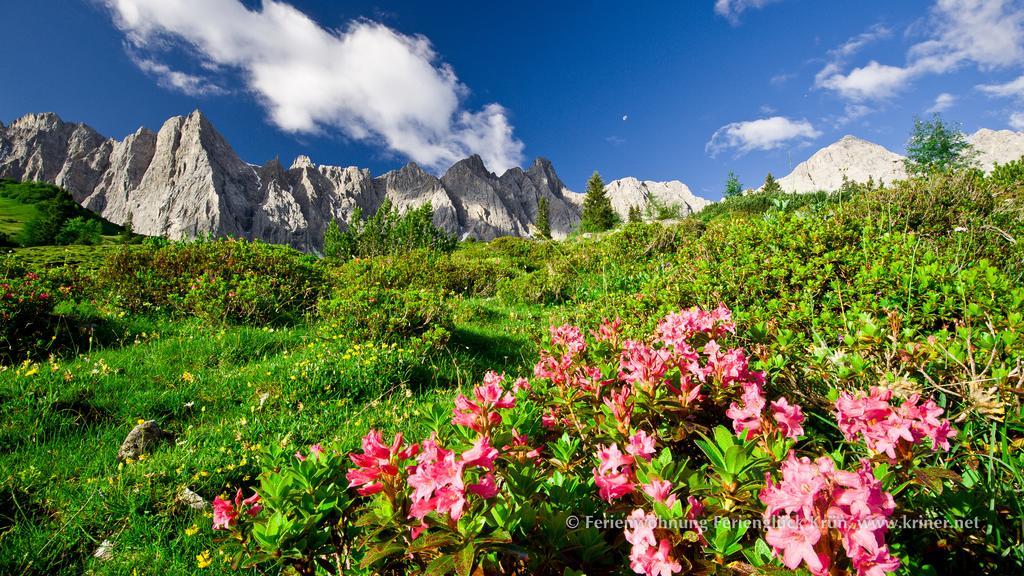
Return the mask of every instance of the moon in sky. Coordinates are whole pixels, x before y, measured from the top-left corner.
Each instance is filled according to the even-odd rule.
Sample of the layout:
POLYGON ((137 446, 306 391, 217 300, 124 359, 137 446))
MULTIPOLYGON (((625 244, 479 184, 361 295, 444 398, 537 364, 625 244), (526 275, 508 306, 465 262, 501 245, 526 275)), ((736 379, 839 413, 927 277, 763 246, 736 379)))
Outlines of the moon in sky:
POLYGON ((628 115, 623 115, 622 117, 622 121, 627 121, 629 117, 628 115))

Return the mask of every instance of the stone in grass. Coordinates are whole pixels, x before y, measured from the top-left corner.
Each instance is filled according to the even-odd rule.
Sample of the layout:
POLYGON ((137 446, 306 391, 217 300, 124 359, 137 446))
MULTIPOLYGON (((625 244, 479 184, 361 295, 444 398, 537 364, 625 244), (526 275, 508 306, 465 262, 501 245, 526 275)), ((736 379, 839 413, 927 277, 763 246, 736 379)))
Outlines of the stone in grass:
POLYGON ((163 441, 171 441, 173 435, 161 429, 154 420, 139 422, 129 433, 119 449, 117 457, 120 462, 130 458, 135 460, 141 455, 150 451, 163 441))
POLYGON ((93 557, 104 561, 112 559, 113 554, 113 544, 110 540, 104 539, 99 546, 93 553, 93 557))
POLYGON ((193 509, 198 510, 205 509, 208 505, 208 504, 203 497, 186 487, 182 487, 177 494, 176 500, 181 504, 193 509))

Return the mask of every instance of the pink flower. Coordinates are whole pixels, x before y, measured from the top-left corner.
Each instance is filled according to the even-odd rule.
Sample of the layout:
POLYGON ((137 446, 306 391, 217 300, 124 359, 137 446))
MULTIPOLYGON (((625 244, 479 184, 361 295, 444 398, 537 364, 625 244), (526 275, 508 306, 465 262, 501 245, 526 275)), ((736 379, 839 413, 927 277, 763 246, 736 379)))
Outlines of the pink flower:
POLYGON ((435 512, 448 515, 452 520, 457 520, 462 516, 465 505, 465 487, 463 479, 463 464, 457 461, 453 452, 444 449, 436 442, 436 437, 433 435, 423 442, 423 450, 417 457, 417 463, 407 481, 409 486, 413 489, 409 517, 422 520, 428 513, 435 512))
POLYGON ((669 367, 670 353, 666 350, 657 350, 641 342, 630 340, 624 342, 620 356, 620 366, 619 379, 623 382, 648 391, 654 390, 663 380, 669 367))
POLYGON ((558 327, 554 326, 550 327, 550 333, 552 345, 564 347, 569 356, 578 356, 586 350, 586 343, 582 332, 578 327, 566 324, 558 327))
POLYGON ((891 462, 897 461, 897 452, 903 457, 909 454, 910 448, 921 443, 924 438, 930 439, 933 450, 950 448, 949 439, 957 434, 947 419, 942 419, 943 410, 930 399, 919 405, 920 397, 916 394, 909 397, 898 407, 892 406, 892 391, 879 387, 873 387, 866 393, 841 393, 835 404, 838 425, 847 440, 852 441, 860 437, 871 452, 878 454, 886 454, 891 462))
POLYGON ((634 488, 632 473, 633 458, 620 452, 616 444, 612 444, 610 447, 600 446, 597 455, 600 461, 599 466, 593 470, 595 481, 599 489, 599 495, 607 501, 622 497, 632 492, 634 488))
POLYGON ((540 456, 540 448, 530 448, 529 439, 526 435, 519 433, 514 427, 512 430, 512 444, 502 448, 507 451, 514 449, 519 449, 522 455, 522 449, 527 449, 525 453, 525 458, 531 460, 537 460, 540 456))
POLYGON ((497 495, 499 491, 496 482, 493 472, 488 472, 478 481, 480 482, 468 486, 467 491, 486 499, 490 499, 497 495))
POLYGON ((633 409, 632 394, 632 389, 628 386, 623 386, 617 391, 611 391, 603 400, 604 404, 608 407, 616 421, 620 430, 628 430, 633 409))
POLYGON ((622 322, 618 317, 613 321, 603 319, 599 328, 595 331, 590 332, 596 341, 610 343, 613 347, 617 344, 622 322))
POLYGON ((212 505, 213 511, 213 529, 216 530, 233 527, 236 523, 240 513, 245 513, 250 516, 255 516, 262 510, 261 499, 258 493, 254 492, 252 496, 243 499, 243 491, 239 488, 236 493, 234 503, 219 496, 215 497, 212 505))
POLYGON ((790 405, 785 397, 781 397, 770 404, 773 416, 780 430, 785 437, 795 439, 804 434, 803 433, 802 423, 805 418, 799 405, 790 405))
POLYGON ((502 417, 496 410, 515 407, 515 398, 511 392, 506 392, 501 385, 505 377, 490 370, 485 376, 482 384, 473 388, 474 401, 463 394, 459 394, 456 398, 453 413, 453 424, 467 427, 477 432, 481 432, 487 428, 500 424, 502 417))
POLYGON ((626 518, 626 528, 624 529, 625 539, 636 548, 639 546, 654 546, 658 543, 653 530, 659 526, 657 515, 646 513, 643 509, 637 508, 626 518))
POLYGON ((213 512, 213 529, 217 530, 231 527, 236 523, 238 514, 230 501, 225 499, 220 496, 216 496, 212 504, 213 512))
POLYGON ((766 402, 762 392, 760 383, 756 382, 744 382, 743 387, 743 393, 741 397, 742 407, 733 401, 725 414, 733 420, 733 428, 736 433, 749 441, 761 431, 761 415, 766 402))
POLYGON ((659 337, 665 344, 678 350, 684 350, 689 348, 689 340, 700 334, 707 335, 711 340, 722 336, 726 333, 735 333, 735 325, 731 319, 731 313, 725 306, 720 304, 714 311, 708 312, 695 307, 690 309, 668 314, 659 324, 656 331, 659 337))
POLYGON ((870 460, 862 459, 858 470, 851 472, 837 470, 831 459, 824 455, 813 462, 807 458, 797 458, 792 451, 781 467, 782 480, 776 484, 769 476, 760 496, 766 507, 764 518, 769 527, 765 539, 783 559, 783 563, 792 570, 803 564, 815 575, 825 574, 837 557, 826 555, 823 550, 835 555, 842 550, 857 570, 858 576, 880 576, 897 568, 900 563, 889 554, 884 538, 887 531, 887 520, 896 508, 892 496, 883 490, 880 482, 873 475, 870 460), (824 525, 836 530, 822 531, 824 525))
POLYGON ((813 523, 782 520, 779 525, 769 529, 765 539, 767 543, 781 553, 783 565, 794 571, 802 563, 806 563, 807 568, 816 576, 826 574, 831 559, 817 552, 814 547, 822 537, 820 529, 813 523))
POLYGON ((495 460, 499 454, 498 450, 492 447, 488 436, 481 436, 476 439, 472 448, 462 453, 462 461, 464 466, 479 466, 488 470, 493 470, 495 460))
POLYGON ((671 494, 673 487, 670 481, 658 479, 653 479, 647 484, 642 485, 643 491, 655 501, 662 503, 671 508, 677 501, 676 495, 671 494))
POLYGON ((401 433, 397 434, 391 446, 385 444, 382 434, 375 430, 370 430, 362 440, 363 454, 351 453, 348 458, 357 466, 347 472, 346 477, 350 482, 349 487, 358 487, 357 491, 360 495, 367 496, 383 491, 385 481, 389 481, 398 474, 400 464, 417 453, 419 447, 416 443, 402 448, 403 437, 401 433))
POLYGON ((629 438, 629 443, 626 447, 626 452, 635 458, 639 458, 647 461, 651 460, 656 452, 655 443, 655 436, 647 434, 644 430, 640 430, 629 438))

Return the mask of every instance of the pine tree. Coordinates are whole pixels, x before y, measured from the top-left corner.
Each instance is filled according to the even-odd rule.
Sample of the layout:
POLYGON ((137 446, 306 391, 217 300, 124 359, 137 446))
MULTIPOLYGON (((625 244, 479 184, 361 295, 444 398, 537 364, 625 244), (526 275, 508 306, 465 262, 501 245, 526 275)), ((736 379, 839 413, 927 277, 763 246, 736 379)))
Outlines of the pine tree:
POLYGON ((643 216, 642 211, 639 206, 635 205, 631 205, 629 209, 628 216, 628 223, 638 223, 643 221, 643 216))
POLYGON ((618 217, 612 208, 611 201, 604 189, 604 183, 599 173, 596 170, 588 181, 583 206, 580 227, 581 232, 602 232, 613 228, 618 222, 618 217))
POLYGON ((346 258, 348 255, 345 249, 344 235, 339 226, 336 220, 332 219, 329 223, 324 233, 323 250, 324 256, 328 258, 346 258))
POLYGON ((730 171, 727 178, 724 197, 727 198, 734 197, 742 195, 743 189, 742 184, 734 172, 730 171))
POLYGON ((766 177, 764 183, 762 187, 762 192, 768 194, 778 194, 783 192, 782 188, 772 174, 769 172, 766 177))
POLYGON ((547 198, 542 197, 538 203, 536 223, 535 223, 537 230, 536 234, 538 238, 545 239, 551 239, 551 232, 549 208, 549 204, 547 198))
POLYGON ((119 234, 119 242, 122 244, 131 244, 135 241, 135 236, 133 228, 133 215, 130 211, 122 226, 122 229, 119 234))

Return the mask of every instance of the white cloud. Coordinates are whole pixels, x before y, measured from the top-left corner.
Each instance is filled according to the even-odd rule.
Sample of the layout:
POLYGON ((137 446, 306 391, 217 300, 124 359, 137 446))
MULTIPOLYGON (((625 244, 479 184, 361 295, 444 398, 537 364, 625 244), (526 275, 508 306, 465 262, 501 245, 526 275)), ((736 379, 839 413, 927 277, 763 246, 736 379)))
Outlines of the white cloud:
POLYGON ((187 95, 196 96, 223 94, 226 90, 202 77, 175 70, 160 62, 130 54, 132 61, 143 71, 157 78, 158 84, 166 88, 179 91, 187 95))
POLYGON ((884 64, 874 61, 844 73, 845 63, 840 59, 833 58, 816 76, 815 86, 834 91, 842 98, 853 101, 886 100, 906 87, 917 77, 928 74, 945 74, 967 65, 973 65, 983 70, 990 70, 1019 64, 1024 57, 1024 12, 1018 4, 1009 0, 938 0, 931 10, 929 17, 930 37, 910 47, 903 65, 884 64))
POLYGON ((1024 131, 1024 113, 1020 112, 1015 112, 1010 115, 1009 120, 1009 125, 1015 130, 1020 131, 1024 131))
POLYGON ((991 96, 998 97, 1011 97, 1024 99, 1024 74, 1014 80, 1001 84, 997 84, 977 85, 977 89, 991 96))
POLYGON ((857 102, 869 100, 882 100, 893 96, 905 86, 911 75, 907 69, 899 67, 881 64, 875 61, 871 61, 865 66, 854 69, 846 75, 838 73, 828 74, 817 83, 818 87, 829 89, 839 93, 843 98, 857 102))
POLYGON ((926 112, 929 113, 939 113, 948 109, 954 105, 956 101, 956 97, 949 93, 940 93, 936 98, 933 104, 926 112))
POLYGON ((171 45, 185 47, 201 59, 205 68, 237 71, 268 112, 272 122, 287 132, 314 133, 337 129, 350 138, 381 144, 431 169, 441 169, 470 154, 478 153, 490 169, 499 172, 522 163, 523 143, 515 138, 505 109, 496 102, 477 111, 465 110, 462 103, 469 90, 459 81, 451 67, 439 60, 427 37, 408 36, 369 20, 355 21, 342 30, 327 30, 293 7, 273 0, 264 0, 261 9, 250 10, 237 0, 104 0, 134 49, 155 51, 171 45))
POLYGON ((713 157, 727 149, 734 149, 741 155, 754 150, 769 150, 781 147, 788 142, 796 140, 811 140, 819 137, 821 133, 807 120, 794 120, 780 116, 776 116, 757 120, 731 123, 721 127, 714 133, 704 149, 713 157))
POLYGON ((714 11, 734 25, 739 24, 739 16, 745 11, 751 8, 758 9, 778 0, 715 0, 714 11))

